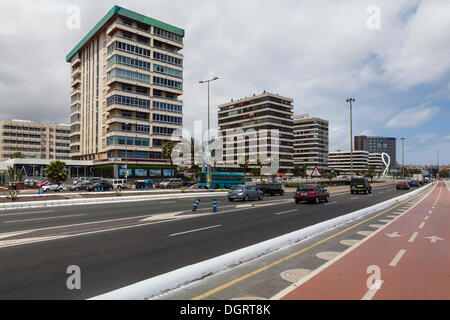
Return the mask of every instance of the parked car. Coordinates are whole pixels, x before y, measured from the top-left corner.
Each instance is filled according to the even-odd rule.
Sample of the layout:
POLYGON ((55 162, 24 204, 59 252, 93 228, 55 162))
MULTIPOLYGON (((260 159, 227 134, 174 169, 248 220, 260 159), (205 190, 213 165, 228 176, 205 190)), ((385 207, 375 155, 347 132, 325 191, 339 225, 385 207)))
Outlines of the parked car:
POLYGON ((179 178, 171 178, 167 180, 159 183, 159 187, 162 188, 166 189, 171 188, 178 188, 182 186, 182 180, 179 178))
POLYGON ((369 182, 367 178, 363 177, 355 177, 357 178, 352 178, 350 184, 350 188, 351 194, 362 192, 366 193, 372 193, 372 187, 369 182))
POLYGON ((166 179, 163 179, 159 181, 156 182, 155 187, 158 188, 159 188, 161 183, 164 183, 170 180, 168 178, 164 178, 166 179))
POLYGON ((101 181, 101 178, 97 177, 92 177, 87 180, 91 181, 89 182, 96 183, 101 181))
POLYGON ((409 190, 410 188, 410 187, 407 181, 398 181, 396 185, 396 190, 409 190))
POLYGON ((71 191, 85 191, 90 187, 94 184, 93 183, 89 181, 83 181, 73 186, 70 186, 69 189, 71 191))
POLYGON ((89 178, 85 177, 81 177, 77 178, 77 179, 73 181, 73 185, 75 185, 81 182, 85 181, 89 181, 89 178))
POLYGON ((100 190, 101 191, 110 191, 114 190, 113 184, 110 182, 106 180, 102 180, 102 181, 95 183, 89 184, 91 185, 86 186, 86 191, 92 191, 96 192, 100 190))
POLYGON ((254 199, 263 200, 263 196, 264 196, 263 192, 257 189, 256 186, 238 185, 233 185, 228 192, 228 200, 231 201, 238 200, 247 201, 251 199, 254 199))
POLYGON ((415 180, 411 180, 409 183, 409 186, 412 187, 420 187, 420 186, 419 182, 415 180))
POLYGON ((39 181, 35 183, 36 188, 41 188, 49 183, 49 181, 47 180, 39 180, 39 181))
POLYGON ((127 179, 112 179, 114 180, 110 180, 110 181, 112 184, 114 189, 127 189, 127 179))
POLYGON ((45 185, 41 188, 41 191, 45 193, 46 192, 51 191, 58 192, 62 192, 63 190, 63 186, 59 183, 49 183, 45 185))
POLYGON ((321 201, 329 202, 329 196, 330 198, 328 191, 319 185, 304 185, 298 187, 296 192, 295 195, 295 203, 299 204, 302 201, 315 202, 313 203, 317 204, 321 201))
POLYGON ((258 184, 257 183, 256 188, 264 193, 264 195, 269 195, 273 196, 276 194, 283 196, 285 191, 282 183, 271 183, 267 184, 258 184))

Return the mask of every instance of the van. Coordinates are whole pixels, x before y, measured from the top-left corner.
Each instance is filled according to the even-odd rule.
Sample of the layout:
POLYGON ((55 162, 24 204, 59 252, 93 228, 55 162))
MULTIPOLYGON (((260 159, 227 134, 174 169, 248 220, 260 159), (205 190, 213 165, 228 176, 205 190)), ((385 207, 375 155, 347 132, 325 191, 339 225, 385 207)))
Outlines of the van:
POLYGON ((114 179, 110 181, 113 185, 113 188, 116 189, 126 189, 127 187, 127 179, 114 179))
POLYGON ((351 194, 362 192, 366 193, 372 193, 372 188, 367 178, 363 177, 356 177, 351 179, 350 188, 351 194))
POLYGON ((166 188, 164 189, 171 188, 178 188, 182 186, 182 179, 180 178, 171 178, 164 181, 159 184, 160 189, 161 188, 166 188))

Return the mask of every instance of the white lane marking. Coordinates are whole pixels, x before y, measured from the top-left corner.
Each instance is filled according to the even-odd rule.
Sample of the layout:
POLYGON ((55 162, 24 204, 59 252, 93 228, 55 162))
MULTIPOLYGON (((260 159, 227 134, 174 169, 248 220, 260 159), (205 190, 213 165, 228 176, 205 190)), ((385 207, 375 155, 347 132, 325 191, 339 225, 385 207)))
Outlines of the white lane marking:
POLYGON ((338 201, 334 201, 332 202, 326 203, 324 204, 325 206, 333 204, 338 203, 338 201))
POLYGON ((372 234, 374 232, 372 231, 358 231, 357 234, 364 236, 368 236, 372 234))
POLYGON ((54 219, 64 218, 73 217, 85 216, 88 214, 78 214, 74 215, 58 216, 42 218, 27 219, 17 220, 6 221, 3 223, 16 223, 21 222, 36 221, 54 219))
POLYGON ((358 199, 360 197, 353 197, 355 198, 351 198, 351 200, 358 199))
POLYGON ((12 232, 8 233, 0 234, 0 239, 12 237, 25 234, 29 233, 29 231, 20 231, 18 232, 12 232))
POLYGON ((432 210, 429 210, 428 214, 431 214, 432 212, 432 210))
POLYGON ((296 208, 295 210, 291 210, 277 213, 274 215, 279 215, 292 212, 297 212, 298 211, 296 208))
POLYGON ((383 223, 387 223, 392 221, 393 220, 379 219, 381 220, 377 220, 383 223))
POLYGON ((383 227, 385 225, 379 224, 370 224, 369 226, 373 228, 377 228, 376 229, 383 227))
POLYGON ((419 234, 418 232, 414 232, 413 234, 408 241, 409 242, 411 243, 414 242, 414 241, 418 235, 419 234))
POLYGON ((22 215, 31 214, 48 213, 55 212, 55 210, 45 210, 41 211, 36 211, 26 212, 16 213, 4 214, 0 214, 0 218, 3 217, 7 216, 22 215))
POLYGON ((164 202, 160 202, 160 204, 169 204, 176 203, 176 201, 168 201, 164 202))
POLYGON ((425 223, 426 222, 422 222, 419 226, 418 228, 422 229, 424 227, 425 223))
POLYGON ((316 254, 317 257, 324 260, 329 261, 333 259, 342 253, 342 252, 329 251, 327 252, 320 252, 316 254))
POLYGON ((379 286, 380 287, 376 288, 377 287, 369 289, 366 293, 361 299, 362 300, 371 300, 376 293, 377 291, 381 289, 381 285, 385 282, 383 280, 379 280, 379 286))
POLYGON ((348 239, 346 240, 341 240, 340 243, 347 246, 351 246, 355 245, 361 241, 361 240, 348 239))
POLYGON ((196 229, 183 232, 177 233, 175 233, 168 236, 170 237, 186 234, 195 232, 200 231, 206 230, 219 227, 223 226, 221 225, 214 225, 216 226, 211 226, 203 228, 196 229))
POLYGON ((425 216, 424 220, 428 220, 429 218, 429 216, 425 216))
POLYGON ((398 263, 406 251, 407 250, 401 249, 403 250, 400 250, 394 258, 389 265, 390 266, 395 267, 398 263))

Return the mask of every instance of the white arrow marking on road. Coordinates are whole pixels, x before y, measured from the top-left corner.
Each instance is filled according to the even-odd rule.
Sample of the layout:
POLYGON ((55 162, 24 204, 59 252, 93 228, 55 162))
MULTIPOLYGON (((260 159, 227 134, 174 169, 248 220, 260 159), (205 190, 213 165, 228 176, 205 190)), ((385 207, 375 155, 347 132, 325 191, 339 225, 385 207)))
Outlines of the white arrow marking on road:
POLYGON ((385 235, 391 238, 399 237, 403 236, 401 235, 397 232, 395 232, 391 234, 387 234, 385 235))
POLYGON ((430 237, 425 237, 426 239, 430 239, 431 243, 435 243, 439 240, 445 240, 441 238, 436 236, 432 236, 430 237))

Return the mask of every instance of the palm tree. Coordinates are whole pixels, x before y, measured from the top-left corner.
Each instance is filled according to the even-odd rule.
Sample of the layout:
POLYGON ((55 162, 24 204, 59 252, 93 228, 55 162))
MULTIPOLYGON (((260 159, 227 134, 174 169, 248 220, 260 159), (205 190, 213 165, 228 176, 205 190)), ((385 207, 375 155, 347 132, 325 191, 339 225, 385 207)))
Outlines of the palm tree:
POLYGON ((57 160, 52 162, 46 167, 46 174, 47 178, 51 181, 55 181, 59 183, 66 180, 68 175, 68 174, 65 170, 64 172, 65 164, 65 163, 61 161, 57 160))
POLYGON ((23 154, 20 152, 13 152, 15 153, 10 154, 10 159, 20 159, 24 158, 23 154))
POLYGON ((172 153, 173 150, 176 144, 174 141, 169 140, 164 143, 162 150, 162 154, 164 157, 169 159, 170 161, 171 166, 173 166, 172 153))

